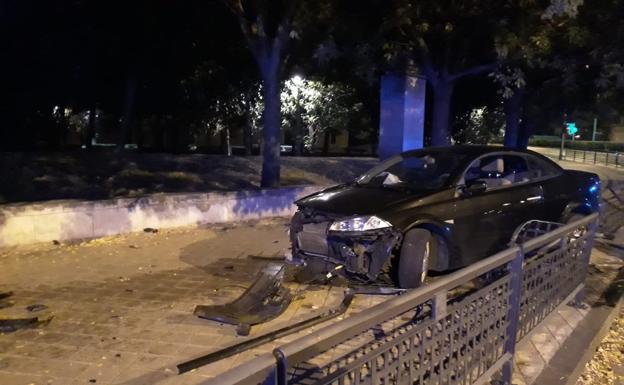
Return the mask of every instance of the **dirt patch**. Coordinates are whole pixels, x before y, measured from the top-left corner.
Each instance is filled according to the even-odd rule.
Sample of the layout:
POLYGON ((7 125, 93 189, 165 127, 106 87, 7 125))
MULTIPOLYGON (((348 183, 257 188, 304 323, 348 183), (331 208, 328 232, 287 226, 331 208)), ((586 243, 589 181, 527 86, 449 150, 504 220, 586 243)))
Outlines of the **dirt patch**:
MULTIPOLYGON (((147 194, 171 192, 197 192, 259 189, 262 161, 257 155, 248 157, 193 154, 178 155, 162 154, 119 154, 103 152, 97 153, 76 152, 35 154, 25 153, 0 153, 0 203, 23 202, 62 199, 82 199, 86 200, 107 199, 118 197, 139 197, 147 194)), ((378 160, 371 158, 354 158, 282 157, 282 186, 317 184, 323 185, 340 183, 351 180, 376 164, 378 160)))

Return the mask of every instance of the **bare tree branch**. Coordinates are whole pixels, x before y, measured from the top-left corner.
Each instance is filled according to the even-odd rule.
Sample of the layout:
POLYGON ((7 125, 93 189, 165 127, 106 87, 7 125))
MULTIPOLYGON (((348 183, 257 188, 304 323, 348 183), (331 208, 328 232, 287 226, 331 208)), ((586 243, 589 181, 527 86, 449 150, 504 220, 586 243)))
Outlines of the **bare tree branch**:
MULTIPOLYGON (((243 6, 241 0, 223 0, 224 5, 232 12, 237 19, 242 33, 253 54, 256 59, 261 55, 261 44, 258 39, 254 36, 253 21, 248 19, 243 6)), ((260 27, 256 25, 257 28, 260 27)))
POLYGON ((492 63, 474 66, 470 68, 461 71, 453 74, 449 76, 450 80, 454 81, 466 76, 472 76, 481 74, 496 69, 499 64, 497 61, 492 63))
POLYGON ((273 47, 281 52, 285 49, 290 39, 290 35, 293 28, 293 24, 296 12, 299 7, 300 0, 291 0, 287 2, 287 7, 282 18, 282 20, 278 26, 273 44, 273 47))

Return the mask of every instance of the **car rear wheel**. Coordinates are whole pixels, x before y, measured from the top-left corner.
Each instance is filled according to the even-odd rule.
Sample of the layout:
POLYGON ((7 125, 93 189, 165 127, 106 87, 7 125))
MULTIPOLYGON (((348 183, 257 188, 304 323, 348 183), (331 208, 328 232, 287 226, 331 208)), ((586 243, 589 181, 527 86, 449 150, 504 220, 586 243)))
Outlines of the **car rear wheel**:
POLYGON ((397 276, 399 286, 406 289, 419 287, 424 283, 427 273, 432 252, 432 244, 433 238, 430 232, 424 229, 412 229, 407 232, 404 238, 400 253, 397 276))

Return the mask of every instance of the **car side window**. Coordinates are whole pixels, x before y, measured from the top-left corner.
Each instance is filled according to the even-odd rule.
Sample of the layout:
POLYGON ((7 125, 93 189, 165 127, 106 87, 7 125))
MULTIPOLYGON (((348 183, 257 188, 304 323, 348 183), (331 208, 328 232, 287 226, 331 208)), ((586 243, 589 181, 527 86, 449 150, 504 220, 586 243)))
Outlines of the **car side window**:
POLYGON ((521 183, 531 180, 526 160, 522 157, 513 155, 491 155, 475 160, 468 168, 464 176, 464 183, 467 184, 479 180, 486 182, 488 189, 511 185, 517 183, 521 183))
POLYGON ((526 158, 530 174, 532 179, 551 176, 559 174, 560 170, 549 162, 532 155, 526 155, 526 158))
POLYGON ((487 156, 476 160, 470 165, 465 174, 464 179, 465 184, 469 184, 472 182, 479 180, 486 182, 488 189, 497 187, 511 183, 503 178, 504 170, 504 161, 503 156, 497 155, 492 156, 487 156))
POLYGON ((504 167, 505 165, 504 177, 508 180, 513 184, 522 183, 527 182, 533 179, 528 167, 526 160, 523 157, 514 155, 508 155, 503 157, 504 159, 504 167))

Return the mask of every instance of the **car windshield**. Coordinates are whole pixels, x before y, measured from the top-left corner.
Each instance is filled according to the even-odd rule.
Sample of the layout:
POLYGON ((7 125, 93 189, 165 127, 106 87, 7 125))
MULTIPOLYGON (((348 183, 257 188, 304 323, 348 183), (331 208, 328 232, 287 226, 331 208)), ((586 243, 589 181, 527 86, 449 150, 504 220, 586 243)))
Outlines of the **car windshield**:
POLYGON ((427 190, 436 189, 447 186, 452 176, 458 172, 458 168, 464 163, 466 155, 449 152, 434 152, 428 153, 418 152, 420 153, 398 155, 383 162, 355 180, 361 186, 416 190, 427 190))

